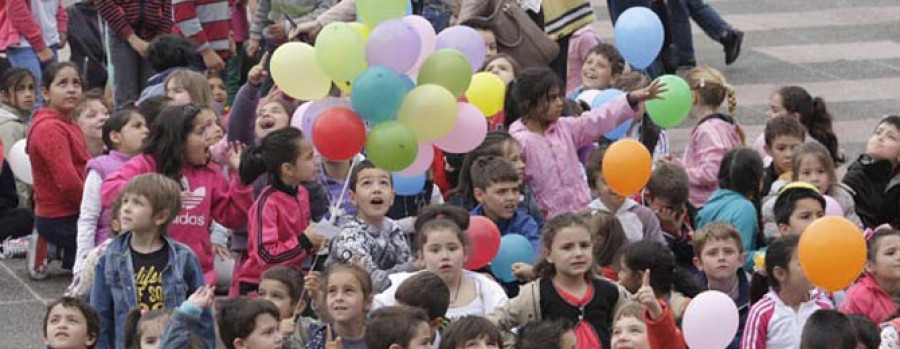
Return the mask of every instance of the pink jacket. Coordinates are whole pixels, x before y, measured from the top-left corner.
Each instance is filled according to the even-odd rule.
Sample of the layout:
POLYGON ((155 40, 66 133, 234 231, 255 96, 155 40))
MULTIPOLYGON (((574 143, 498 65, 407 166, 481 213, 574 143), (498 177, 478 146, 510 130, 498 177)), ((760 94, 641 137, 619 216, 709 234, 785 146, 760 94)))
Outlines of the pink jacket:
POLYGON ((689 203, 697 208, 702 207, 711 194, 718 188, 718 172, 723 157, 729 151, 741 147, 742 143, 736 125, 715 117, 707 116, 708 120, 702 120, 691 131, 688 144, 685 150, 682 161, 689 177, 690 191, 689 203))
POLYGON ((860 280, 847 291, 845 302, 841 304, 839 309, 842 313, 853 314, 863 314, 877 324, 885 323, 897 311, 896 306, 891 296, 885 293, 872 277, 867 273, 860 280))
POLYGON ((601 107, 584 113, 579 117, 562 117, 556 122, 550 125, 543 135, 529 131, 520 120, 516 120, 510 127, 509 133, 521 144, 523 158, 526 164, 525 172, 526 180, 533 190, 536 199, 540 207, 549 211, 549 218, 560 214, 584 210, 591 200, 590 194, 577 153, 578 149, 597 141, 601 135, 611 130, 636 115, 623 95, 601 107))
MULTIPOLYGON (((241 184, 237 175, 232 176, 232 180, 229 184, 216 164, 210 163, 203 167, 186 166, 182 169, 183 175, 181 182, 182 188, 182 208, 167 232, 173 239, 189 246, 196 254, 203 270, 207 284, 215 284, 217 279, 214 267, 214 257, 210 237, 210 226, 213 220, 228 228, 234 229, 244 227, 247 223, 247 212, 253 202, 252 187, 241 184)), ((110 207, 130 178, 141 174, 156 172, 156 161, 151 155, 144 154, 136 156, 130 160, 120 169, 105 179, 101 189, 101 200, 104 208, 110 207)))
MULTIPOLYGON (((45 42, 42 35, 42 28, 40 24, 35 22, 31 12, 29 0, 0 0, 0 35, 0 50, 5 50, 8 46, 20 43, 24 36, 35 52, 42 51, 48 47, 48 43, 45 42)), ((57 27, 60 32, 67 32, 68 25, 68 14, 60 0, 57 7, 57 27)))
POLYGON ((570 38, 568 51, 567 64, 566 95, 570 95, 583 86, 581 76, 583 63, 587 58, 589 51, 601 43, 601 39, 591 25, 583 27, 575 32, 570 38))

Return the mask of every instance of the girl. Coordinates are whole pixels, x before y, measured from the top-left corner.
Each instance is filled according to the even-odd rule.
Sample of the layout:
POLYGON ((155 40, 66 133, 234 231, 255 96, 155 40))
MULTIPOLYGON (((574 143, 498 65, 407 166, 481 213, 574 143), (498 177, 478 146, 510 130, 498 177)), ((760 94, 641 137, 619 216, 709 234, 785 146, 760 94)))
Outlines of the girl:
POLYGON ((306 308, 306 300, 302 298, 304 289, 303 278, 296 269, 282 266, 275 266, 265 271, 261 276, 260 280, 258 296, 274 303, 280 312, 280 331, 283 336, 284 349, 298 349, 303 348, 308 340, 309 328, 315 320, 300 315, 306 308))
MULTIPOLYGON (((63 268, 68 269, 73 267, 76 249, 77 222, 84 185, 86 164, 90 157, 81 131, 74 121, 76 109, 81 100, 82 94, 81 76, 78 67, 71 63, 58 63, 47 68, 41 82, 42 90, 47 106, 35 112, 34 120, 29 132, 26 150, 30 157, 34 182, 35 228, 42 238, 62 248, 64 252, 63 268)), ((32 259, 36 265, 29 266, 33 277, 40 278, 47 277, 44 273, 44 260, 46 256, 37 253, 32 259)))
POLYGON ((862 222, 856 212, 854 201, 849 189, 837 180, 836 172, 834 163, 826 148, 819 143, 806 143, 796 149, 792 158, 792 180, 810 183, 817 187, 822 194, 832 196, 840 205, 846 218, 858 226, 862 226, 862 222))
POLYGON ((825 294, 816 290, 807 279, 800 266, 797 250, 799 236, 789 235, 778 238, 769 245, 765 257, 765 271, 770 290, 759 301, 752 305, 746 324, 741 342, 741 349, 769 349, 796 348, 800 346, 802 329, 808 318, 819 309, 831 309, 832 305, 825 294))
POLYGON ((226 87, 221 75, 213 72, 207 72, 207 81, 210 88, 213 105, 218 114, 220 115, 222 120, 227 120, 228 116, 227 93, 226 87))
POLYGON ((460 349, 475 348, 498 349, 503 342, 499 329, 492 323, 483 317, 479 316, 466 316, 450 324, 442 333, 439 349, 460 349))
POLYGON ((896 225, 900 216, 900 208, 898 204, 900 200, 900 172, 896 171, 900 156, 900 115, 889 115, 880 120, 867 143, 865 152, 854 162, 849 167, 843 181, 852 191, 857 213, 865 227, 873 228, 887 223, 896 225))
POLYGON ((672 314, 677 322, 679 322, 691 298, 695 297, 701 290, 688 270, 676 264, 674 255, 665 243, 654 241, 642 240, 627 245, 620 252, 618 278, 619 284, 637 297, 642 290, 642 280, 646 279, 652 287, 653 294, 658 299, 663 300, 670 306, 672 314), (646 276, 649 271, 650 276, 646 276))
POLYGON ((590 215, 591 222, 594 227, 592 231, 595 239, 595 247, 594 254, 599 270, 598 274, 613 281, 618 281, 618 273, 615 267, 615 258, 618 254, 620 249, 624 247, 628 242, 623 228, 617 217, 611 213, 602 211, 596 211, 590 215))
POLYGON ((104 207, 108 207, 126 182, 133 177, 142 173, 157 172, 174 179, 181 184, 183 205, 181 210, 168 230, 168 234, 177 241, 187 244, 198 256, 208 284, 216 284, 217 279, 213 264, 214 251, 210 239, 210 226, 213 219, 228 228, 243 227, 247 222, 247 213, 252 202, 251 187, 241 184, 235 171, 239 166, 241 145, 229 146, 228 165, 232 170, 230 183, 226 180, 218 166, 209 161, 210 155, 208 139, 214 126, 215 112, 207 107, 202 108, 190 105, 170 107, 163 111, 154 124, 142 154, 131 159, 119 170, 105 180, 101 189, 101 197, 104 207))
MULTIPOLYGON (((575 324, 575 331, 579 347, 592 348, 609 347, 612 314, 627 300, 625 290, 606 280, 597 278, 593 274, 593 246, 594 240, 591 235, 589 222, 581 216, 573 214, 563 214, 550 220, 544 229, 542 238, 543 250, 542 257, 535 269, 540 278, 522 287, 518 296, 496 310, 487 317, 504 332, 529 322, 562 319, 575 324)), ((512 343, 503 343, 505 348, 512 343)))
MULTIPOLYGON (((515 59, 508 55, 504 54, 497 54, 490 57, 485 61, 482 71, 492 73, 498 76, 504 84, 504 86, 508 86, 516 77, 516 75, 521 69, 515 59)), ((504 128, 505 122, 505 116, 502 110, 489 118, 489 130, 499 130, 504 128)))
POLYGON ((697 213, 696 222, 697 229, 703 228, 706 224, 717 221, 731 224, 741 233, 743 249, 747 254, 745 270, 752 270, 753 262, 752 257, 761 246, 759 232, 758 193, 763 172, 762 161, 755 151, 745 148, 730 151, 721 161, 718 177, 719 189, 714 192, 701 210, 697 213))
POLYGON ((30 116, 35 102, 35 77, 29 70, 22 68, 13 68, 6 71, 0 78, 0 114, 0 138, 4 146, 4 155, 8 155, 9 151, 16 142, 26 137, 27 128, 26 123, 30 116))
POLYGON ((126 321, 126 327, 125 348, 132 349, 154 349, 159 348, 163 335, 168 323, 171 313, 167 310, 152 310, 145 313, 137 308, 128 313, 126 321))
POLYGON ((76 110, 76 122, 83 133, 88 150, 88 152, 92 158, 102 155, 105 150, 103 139, 103 125, 109 118, 109 112, 102 99, 102 90, 92 90, 87 92, 81 104, 76 110))
POLYGON ((506 122, 512 136, 519 140, 523 156, 528 159, 525 170, 526 180, 531 186, 542 209, 547 209, 550 217, 583 209, 590 201, 590 193, 583 176, 577 150, 593 142, 603 134, 637 115, 636 109, 643 101, 656 98, 665 87, 655 83, 644 89, 633 91, 579 117, 562 117, 563 84, 553 71, 543 68, 527 69, 509 86, 505 103, 506 122))
POLYGON ((845 313, 856 313, 865 315, 875 323, 884 323, 891 319, 897 312, 897 306, 894 302, 895 298, 900 297, 900 267, 897 263, 900 259, 900 231, 891 229, 879 229, 869 237, 867 243, 867 261, 864 276, 848 290, 845 302, 841 304, 840 310, 845 313))
MULTIPOLYGON (((843 163, 845 159, 839 150, 838 140, 833 130, 831 113, 827 109, 823 99, 812 95, 800 86, 786 86, 779 89, 772 95, 769 109, 766 114, 769 119, 787 115, 796 117, 804 127, 807 133, 806 141, 819 143, 826 147, 833 162, 837 164, 843 163)), ((760 135, 755 144, 757 151, 762 150, 761 155, 766 156, 764 148, 765 142, 764 135, 760 135)))
POLYGON ((92 159, 87 163, 87 177, 85 183, 78 222, 77 253, 74 269, 74 273, 79 273, 87 253, 110 237, 109 223, 113 213, 110 209, 102 210, 100 191, 103 180, 120 168, 132 157, 140 153, 143 142, 148 135, 149 131, 143 116, 134 109, 126 109, 117 112, 103 124, 102 140, 110 150, 109 154, 92 159))
POLYGON ((177 69, 170 74, 166 79, 164 83, 166 94, 170 99, 170 106, 179 106, 192 103, 201 107, 209 107, 216 111, 210 85, 205 76, 199 73, 186 69, 177 69))
MULTIPOLYGON (((35 80, 43 81, 42 70, 48 65, 57 61, 57 50, 65 46, 67 39, 67 14, 62 1, 56 0, 38 3, 34 3, 24 0, 5 1, 4 8, 5 17, 0 17, 0 32, 5 33, 0 40, 0 51, 5 51, 10 63, 16 67, 26 68, 35 76, 35 80)), ((41 97, 46 96, 38 96, 35 106, 42 107, 41 97)))
POLYGON ((348 264, 337 264, 329 268, 325 275, 323 289, 325 300, 324 318, 330 319, 330 323, 311 325, 309 333, 310 341, 306 344, 306 349, 313 349, 332 348, 336 341, 339 348, 350 349, 365 349, 365 324, 366 316, 372 304, 373 292, 373 285, 368 273, 359 266, 348 264))
POLYGON ((310 222, 310 212, 308 192, 299 184, 315 179, 315 168, 312 145, 303 136, 300 130, 293 128, 286 128, 270 134, 263 139, 261 145, 247 149, 243 154, 239 173, 242 181, 246 185, 252 183, 265 171, 271 184, 264 189, 248 213, 248 258, 242 261, 234 275, 239 289, 231 291, 232 295, 245 295, 258 290, 260 273, 274 265, 282 265, 299 269, 304 258, 316 248, 322 241, 306 232, 310 222))

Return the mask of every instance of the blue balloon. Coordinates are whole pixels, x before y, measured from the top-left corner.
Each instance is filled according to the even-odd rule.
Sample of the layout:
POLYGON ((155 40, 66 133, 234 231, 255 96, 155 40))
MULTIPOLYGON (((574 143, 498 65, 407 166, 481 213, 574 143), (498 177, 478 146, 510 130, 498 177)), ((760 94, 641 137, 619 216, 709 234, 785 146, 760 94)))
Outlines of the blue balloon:
POLYGON ((351 104, 354 110, 365 120, 372 125, 387 121, 396 120, 398 111, 406 95, 411 89, 409 82, 409 78, 388 68, 380 66, 374 66, 369 68, 357 77, 351 86, 351 104))
POLYGON ((426 177, 425 173, 410 177, 404 176, 397 173, 392 173, 392 180, 395 193, 399 196, 411 196, 416 195, 424 191, 426 181, 426 177))
POLYGON ((631 7, 620 15, 614 25, 614 33, 616 46, 626 61, 636 68, 642 70, 650 66, 659 54, 664 40, 664 28, 659 18, 651 9, 644 7, 631 7))
POLYGON ((604 137, 610 140, 615 141, 625 137, 628 130, 631 126, 633 122, 633 119, 629 119, 615 129, 604 134, 604 137))
POLYGON ((532 264, 535 262, 534 257, 534 251, 532 246, 528 239, 521 235, 515 234, 507 234, 501 238, 500 247, 491 264, 494 276, 505 282, 510 282, 516 280, 512 273, 512 265, 515 263, 523 263, 532 264))
POLYGON ((596 108, 602 105, 607 103, 616 97, 625 94, 625 92, 614 88, 602 90, 599 94, 595 96, 591 102, 591 109, 596 108))

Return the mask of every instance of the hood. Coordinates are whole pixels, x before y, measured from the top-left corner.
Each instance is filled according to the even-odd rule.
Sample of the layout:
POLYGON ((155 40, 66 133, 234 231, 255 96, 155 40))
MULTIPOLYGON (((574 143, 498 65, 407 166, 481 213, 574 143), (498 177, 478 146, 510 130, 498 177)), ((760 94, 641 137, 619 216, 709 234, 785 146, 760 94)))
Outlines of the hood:
POLYGON ((11 106, 4 104, 0 104, 0 124, 13 121, 19 122, 23 122, 23 118, 20 115, 18 110, 11 106))

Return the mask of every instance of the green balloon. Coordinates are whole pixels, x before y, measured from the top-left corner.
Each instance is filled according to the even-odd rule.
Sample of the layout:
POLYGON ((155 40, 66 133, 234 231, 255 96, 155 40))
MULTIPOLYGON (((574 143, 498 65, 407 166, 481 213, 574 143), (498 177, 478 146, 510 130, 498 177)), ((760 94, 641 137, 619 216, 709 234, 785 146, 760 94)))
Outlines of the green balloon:
POLYGON ((316 57, 322 69, 335 81, 352 81, 367 68, 365 57, 365 43, 361 35, 347 23, 335 22, 324 27, 318 35, 315 44, 316 57))
POLYGON ((356 9, 360 20, 370 28, 374 29, 380 22, 389 19, 396 19, 403 18, 406 13, 408 2, 404 0, 356 0, 356 9))
POLYGON ((385 121, 376 125, 369 131, 365 145, 366 153, 369 159, 375 166, 390 172, 397 172, 406 168, 414 162, 416 158, 419 146, 417 137, 407 126, 395 121, 385 121))
POLYGON ((468 88, 472 77, 472 69, 471 64, 466 56, 457 50, 453 49, 441 49, 430 55, 421 66, 418 77, 418 85, 435 84, 444 87, 452 93, 454 97, 458 98, 462 96, 468 88))
POLYGON ((680 77, 673 75, 665 75, 658 78, 657 81, 665 83, 667 91, 660 95, 661 99, 649 100, 645 102, 646 109, 652 121, 657 125, 663 128, 670 128, 678 125, 686 119, 692 107, 692 92, 688 84, 680 77))

